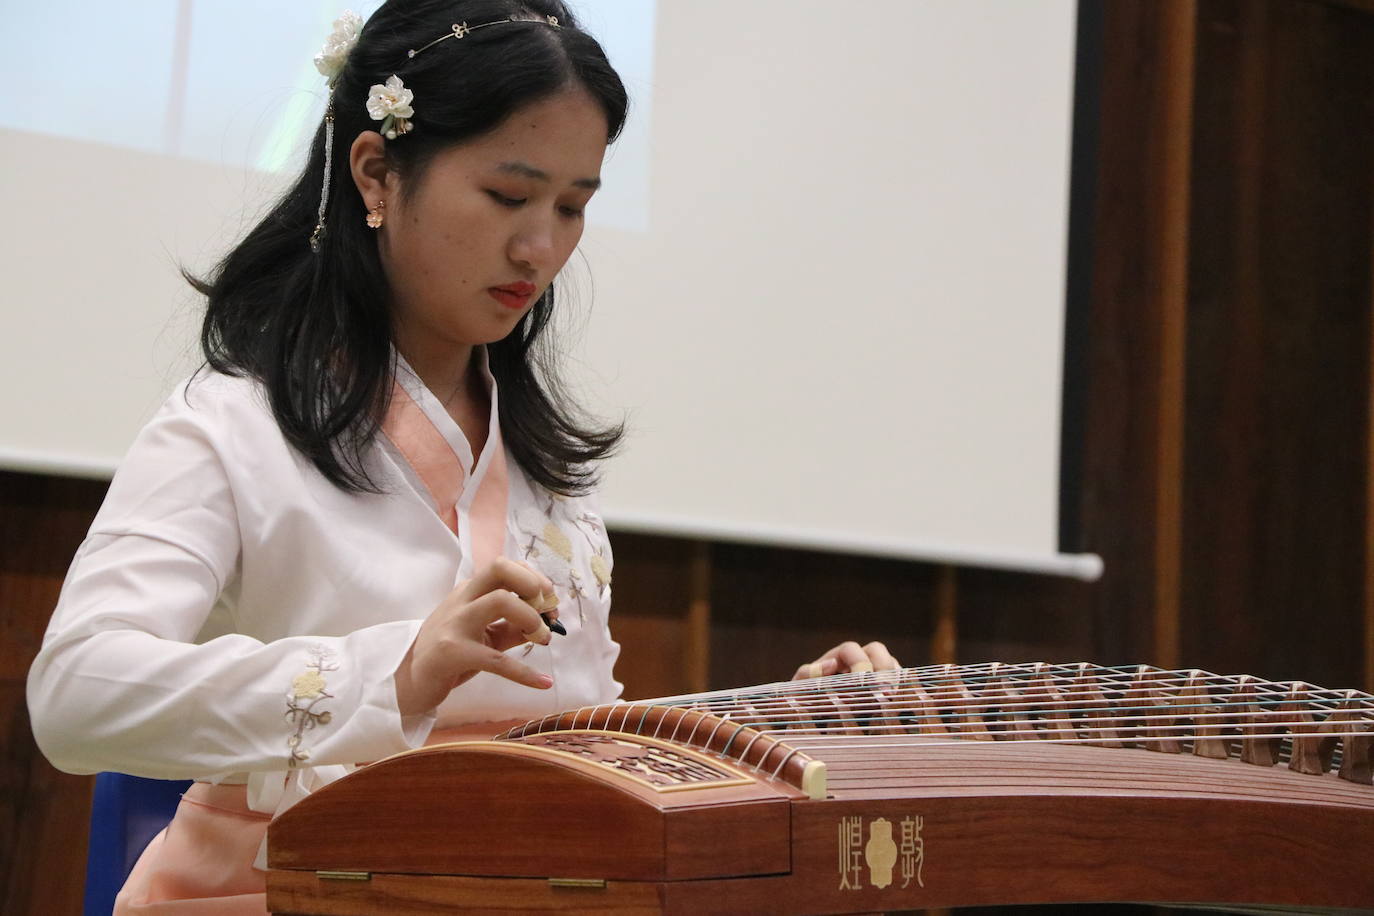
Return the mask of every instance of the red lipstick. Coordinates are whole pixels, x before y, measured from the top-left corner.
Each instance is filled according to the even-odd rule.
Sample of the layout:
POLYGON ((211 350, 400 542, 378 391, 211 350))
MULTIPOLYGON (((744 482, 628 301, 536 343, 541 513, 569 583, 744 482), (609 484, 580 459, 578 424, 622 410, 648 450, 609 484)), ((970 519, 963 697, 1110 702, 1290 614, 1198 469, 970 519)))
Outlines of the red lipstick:
POLYGON ((505 307, 515 310, 524 309, 528 304, 536 289, 534 284, 522 281, 497 287, 490 287, 488 293, 505 307))

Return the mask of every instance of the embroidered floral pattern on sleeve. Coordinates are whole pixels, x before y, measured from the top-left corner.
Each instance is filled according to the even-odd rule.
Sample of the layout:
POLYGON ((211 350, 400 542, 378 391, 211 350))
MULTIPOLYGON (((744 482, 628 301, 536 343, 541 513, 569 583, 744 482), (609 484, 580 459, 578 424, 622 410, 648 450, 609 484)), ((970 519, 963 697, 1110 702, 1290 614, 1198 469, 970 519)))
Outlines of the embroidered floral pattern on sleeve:
POLYGON ((605 525, 597 515, 582 508, 580 501, 546 493, 544 509, 531 507, 517 514, 517 524, 521 537, 522 557, 550 579, 565 596, 577 604, 580 624, 586 624, 585 600, 593 596, 586 589, 595 587, 604 601, 611 581, 611 569, 605 525))
POLYGON ((304 671, 293 678, 291 688, 287 694, 286 722, 294 728, 287 740, 289 751, 288 766, 293 769, 305 764, 310 758, 310 751, 302 745, 305 734, 317 726, 328 724, 333 716, 329 710, 316 708, 320 701, 333 698, 333 694, 328 693, 325 672, 337 670, 339 666, 333 653, 323 646, 316 645, 309 648, 309 658, 304 671))

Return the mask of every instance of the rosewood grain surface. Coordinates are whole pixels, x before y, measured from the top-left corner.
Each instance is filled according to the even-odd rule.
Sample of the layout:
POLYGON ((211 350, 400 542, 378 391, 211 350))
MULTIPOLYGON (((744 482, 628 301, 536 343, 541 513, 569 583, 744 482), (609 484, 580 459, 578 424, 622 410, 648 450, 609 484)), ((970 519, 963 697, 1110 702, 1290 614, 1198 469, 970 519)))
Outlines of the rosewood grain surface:
POLYGON ((1235 757, 1224 760, 1130 748, 1100 748, 1035 742, 962 742, 955 744, 919 744, 916 737, 910 746, 836 747, 812 746, 807 752, 827 763, 830 795, 839 800, 897 794, 910 797, 1001 795, 1011 794, 1176 797, 1347 807, 1367 813, 1374 830, 1374 787, 1342 780, 1333 773, 1317 776, 1294 772, 1282 764, 1270 767, 1247 764, 1235 757))
POLYGON ((779 798, 765 790, 753 801, 739 788, 699 790, 692 799, 649 792, 617 777, 577 796, 575 774, 546 750, 500 761, 483 747, 454 746, 393 758, 394 780, 362 771, 302 802, 273 826, 271 888, 279 912, 352 913, 381 899, 418 900, 416 913, 441 900, 462 901, 464 908, 584 909, 597 901, 672 913, 845 913, 945 907, 1138 901, 1168 904, 1203 902, 1235 906, 1368 907, 1374 900, 1374 871, 1363 866, 1374 831, 1374 787, 1244 763, 1146 751, 1047 744, 969 742, 965 746, 875 747, 871 759, 852 747, 829 752, 834 789, 826 800, 779 798), (866 849, 880 833, 913 841, 899 870, 880 872, 866 849), (608 882, 574 897, 533 879, 572 874, 608 882), (369 881, 325 881, 282 870, 344 868, 370 873, 369 881), (700 819, 692 830, 673 831, 678 817, 700 819), (459 879, 503 876, 525 880, 466 883, 459 879), (782 837, 784 855, 758 854, 782 837), (690 864, 674 869, 653 863, 657 856, 690 864), (380 810, 396 824, 359 814, 380 810), (546 827, 529 829, 536 809, 546 827))
POLYGON ((502 879, 378 874, 365 881, 320 879, 311 872, 275 874, 267 896, 268 909, 279 916, 372 916, 383 912, 392 916, 436 916, 458 912, 470 914, 536 912, 557 912, 567 914, 616 914, 620 916, 648 916, 662 913, 661 894, 658 885, 633 882, 608 882, 604 888, 579 888, 555 887, 541 879, 502 879))
POLYGON ((785 872, 790 861, 787 800, 796 793, 762 784, 662 792, 584 762, 515 744, 511 746, 443 746, 398 756, 358 771, 301 802, 274 821, 269 832, 269 863, 273 869, 331 869, 480 876, 594 877, 624 880, 654 880, 785 872), (680 823, 666 815, 682 811, 680 823), (729 846, 714 841, 729 836, 729 846))
MULTIPOLYGON (((1374 847, 1374 789, 1366 774, 1307 770, 1298 735, 1286 765, 1252 752, 1272 739, 1243 735, 1193 742, 1198 753, 1183 753, 1180 740, 1133 749, 1088 743, 1055 726, 1057 705, 1018 713, 1018 724, 1039 736, 1022 740, 952 739, 944 727, 867 735, 840 716, 782 735, 828 769, 828 793, 806 798, 757 770, 688 750, 688 741, 712 748, 725 723, 694 708, 650 709, 631 704, 575 710, 512 730, 502 740, 442 746, 395 756, 323 789, 285 814, 269 829, 271 876, 296 888, 300 881, 281 870, 346 869, 365 875, 553 878, 572 875, 657 885, 664 912, 693 912, 750 913, 760 908, 738 902, 767 887, 767 912, 863 912, 920 907, 1137 901, 1235 906, 1358 907, 1374 900, 1374 872, 1360 867, 1374 847), (444 824, 463 823, 468 831, 445 837, 444 824), (536 821, 553 827, 533 834, 536 821)), ((1021 687, 1051 697, 1048 669, 1029 668, 1021 687)), ((843 676, 796 687, 807 695, 835 697, 843 676)), ((1346 734, 1339 740, 1342 755, 1363 753, 1370 737, 1346 734)), ((789 699, 769 687, 749 694, 763 703, 789 699)), ((742 695, 729 691, 719 698, 738 712, 742 695)), ((308 908, 308 886, 291 905, 308 908)))
POLYGON ((804 891, 794 896, 813 901, 810 912, 822 912, 843 902, 849 909, 1110 901, 1298 904, 1356 907, 1374 902, 1374 877, 1346 852, 1350 831, 1368 830, 1370 820, 1343 809, 1331 813, 1326 825, 1334 831, 1312 833, 1311 812, 1294 806, 1135 798, 995 798, 897 799, 794 805, 794 867, 804 891), (835 862, 835 821, 840 816, 886 817, 895 823, 912 814, 923 817, 924 887, 841 889, 835 862))

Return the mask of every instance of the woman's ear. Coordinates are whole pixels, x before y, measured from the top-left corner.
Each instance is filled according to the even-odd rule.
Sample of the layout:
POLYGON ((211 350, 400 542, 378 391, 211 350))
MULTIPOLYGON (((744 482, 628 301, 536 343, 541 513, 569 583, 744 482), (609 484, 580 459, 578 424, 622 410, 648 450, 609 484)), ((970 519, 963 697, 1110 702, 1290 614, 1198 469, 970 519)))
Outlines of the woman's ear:
POLYGON ((349 157, 350 171, 355 185, 362 198, 365 210, 375 206, 377 202, 394 196, 397 176, 388 170, 385 154, 385 141, 381 134, 374 131, 364 131, 357 136, 351 145, 349 157))

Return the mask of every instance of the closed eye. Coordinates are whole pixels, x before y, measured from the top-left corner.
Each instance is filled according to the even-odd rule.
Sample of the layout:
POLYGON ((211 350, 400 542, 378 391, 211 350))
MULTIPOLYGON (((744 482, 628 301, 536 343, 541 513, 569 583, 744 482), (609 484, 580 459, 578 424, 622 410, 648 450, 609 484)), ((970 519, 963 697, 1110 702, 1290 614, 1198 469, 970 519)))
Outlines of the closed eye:
MULTIPOLYGON (((500 206, 511 209, 519 208, 528 202, 528 198, 515 198, 509 197, 496 190, 487 190, 488 195, 500 206)), ((583 208, 572 206, 560 206, 559 210, 566 218, 574 219, 582 217, 584 212, 583 208)))
POLYGON ((490 197, 500 205, 509 208, 515 208, 524 204, 527 199, 508 197, 495 190, 489 190, 488 193, 490 197))

